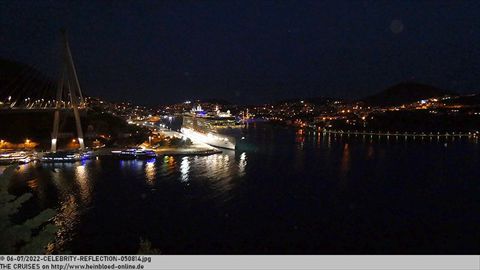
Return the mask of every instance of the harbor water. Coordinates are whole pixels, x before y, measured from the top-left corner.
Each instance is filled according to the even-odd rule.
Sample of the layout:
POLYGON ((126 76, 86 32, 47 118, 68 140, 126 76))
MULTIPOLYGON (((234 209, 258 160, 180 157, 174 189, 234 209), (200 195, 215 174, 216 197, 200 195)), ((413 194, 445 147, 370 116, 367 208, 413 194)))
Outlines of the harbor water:
POLYGON ((253 147, 207 156, 169 156, 147 160, 122 160, 106 157, 74 163, 54 164, 32 163, 18 166, 10 185, 10 192, 17 195, 29 191, 35 195, 15 218, 20 221, 45 208, 55 208, 58 212, 54 221, 59 229, 55 243, 49 248, 52 253, 71 252, 75 254, 136 253, 141 238, 147 240, 163 254, 460 254, 477 254, 480 250, 480 145, 468 139, 436 140, 425 140, 336 136, 262 124, 252 124, 246 133, 248 141, 253 147))

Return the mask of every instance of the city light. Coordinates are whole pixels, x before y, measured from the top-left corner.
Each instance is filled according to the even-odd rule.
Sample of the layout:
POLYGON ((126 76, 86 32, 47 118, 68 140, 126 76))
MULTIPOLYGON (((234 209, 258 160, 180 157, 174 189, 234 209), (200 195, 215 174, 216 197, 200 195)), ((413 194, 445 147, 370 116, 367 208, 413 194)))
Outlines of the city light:
MULTIPOLYGON (((474 254, 480 250, 478 238, 478 179, 480 175, 480 96, 476 45, 480 38, 474 26, 480 22, 480 8, 470 3, 394 3, 324 3, 320 1, 278 1, 259 3, 200 1, 151 6, 115 5, 104 14, 105 5, 53 3, 47 6, 26 3, 7 5, 1 21, 7 35, 2 36, 2 46, 15 50, 0 60, 0 217, 0 251, 10 255, 0 257, 0 268, 94 268, 153 269, 162 264, 156 254, 341 254, 474 254), (59 17, 68 19, 74 39, 69 43, 66 35, 51 49, 59 17), (30 263, 32 256, 9 256, 17 252, 34 254, 41 262, 30 263), (72 57, 79 56, 78 75, 72 57), (441 88, 410 81, 424 80, 441 88), (72 256, 78 253, 96 256, 72 256)), ((249 259, 241 258, 228 265, 245 269, 249 259)), ((284 269, 295 265, 275 256, 273 260, 284 269)), ((309 269, 315 268, 310 258, 298 259, 309 269)), ((387 266, 382 262, 368 264, 364 268, 387 266)), ((400 257, 398 268, 411 265, 400 257)), ((345 259, 345 264, 356 265, 356 261, 345 259)), ((445 269, 454 264, 437 263, 445 269)), ((275 269, 264 262, 260 267, 275 269)))

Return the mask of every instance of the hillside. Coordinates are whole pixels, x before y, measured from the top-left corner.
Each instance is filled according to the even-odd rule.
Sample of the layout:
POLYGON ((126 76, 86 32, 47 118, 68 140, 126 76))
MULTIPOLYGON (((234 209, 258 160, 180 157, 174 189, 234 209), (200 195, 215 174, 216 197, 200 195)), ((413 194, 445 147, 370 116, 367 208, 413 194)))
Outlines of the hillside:
POLYGON ((381 92, 371 96, 366 97, 362 101, 369 105, 374 106, 390 106, 399 105, 407 103, 411 103, 419 100, 434 97, 438 97, 448 95, 456 95, 455 93, 424 84, 409 82, 403 82, 388 88, 381 92))
POLYGON ((10 95, 12 98, 12 102, 15 100, 21 101, 25 98, 29 97, 33 99, 38 98, 54 98, 56 85, 54 82, 42 73, 34 68, 28 65, 0 58, 0 101, 5 101, 10 95))
POLYGON ((444 101, 445 104, 450 105, 472 106, 480 106, 480 94, 471 94, 473 95, 469 95, 461 96, 457 98, 444 101))
POLYGON ((298 103, 301 101, 317 105, 323 105, 327 104, 333 100, 336 100, 332 98, 322 97, 307 97, 305 98, 293 98, 280 100, 274 103, 277 104, 294 103, 298 103))

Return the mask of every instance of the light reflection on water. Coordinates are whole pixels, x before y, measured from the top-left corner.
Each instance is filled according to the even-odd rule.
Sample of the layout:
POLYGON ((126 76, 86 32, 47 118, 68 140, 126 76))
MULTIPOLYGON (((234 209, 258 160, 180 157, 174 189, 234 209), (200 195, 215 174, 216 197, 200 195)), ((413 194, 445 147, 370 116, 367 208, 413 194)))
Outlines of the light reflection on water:
POLYGON ((204 167, 201 170, 202 175, 210 178, 214 180, 225 178, 230 178, 234 176, 232 173, 232 163, 230 163, 230 157, 231 153, 222 153, 224 154, 219 154, 207 156, 204 160, 200 159, 198 163, 194 165, 198 167, 204 167))
POLYGON ((91 205, 92 201, 92 195, 95 179, 89 175, 89 162, 75 163, 61 163, 45 164, 45 169, 49 171, 49 176, 57 191, 58 195, 58 204, 57 213, 53 220, 58 229, 55 241, 48 246, 47 253, 51 254, 61 252, 65 250, 66 245, 75 238, 77 226, 80 224, 82 214, 86 213, 91 205))
POLYGON ((244 152, 240 155, 239 166, 239 175, 242 176, 245 174, 245 168, 247 164, 247 156, 246 152, 244 152))
POLYGON ((343 147, 343 151, 341 160, 340 169, 340 176, 342 179, 346 178, 348 173, 350 169, 350 151, 349 144, 347 143, 345 143, 343 147))
POLYGON ((374 149, 374 147, 370 144, 368 147, 366 155, 366 159, 369 160, 373 159, 375 154, 374 149))
POLYGON ((143 173, 143 161, 139 162, 136 160, 119 160, 120 164, 120 166, 123 170, 125 172, 134 171, 138 173, 143 173))
POLYGON ((80 191, 80 196, 84 204, 88 205, 91 203, 92 183, 93 179, 89 178, 87 174, 87 170, 88 170, 84 164, 75 167, 75 179, 80 191))
MULTIPOLYGON (((323 242, 341 252, 345 246, 355 247, 361 241, 380 250, 380 243, 395 243, 411 236, 410 229, 422 232, 414 223, 402 223, 403 220, 422 219, 425 225, 436 226, 441 223, 436 213, 453 214, 449 217, 454 227, 459 228, 474 215, 460 208, 469 204, 478 207, 470 199, 477 185, 475 181, 480 175, 477 165, 480 151, 472 146, 449 143, 447 147, 433 143, 427 144, 428 140, 421 144, 398 142, 392 137, 389 142, 371 143, 371 137, 353 136, 350 141, 345 141, 347 136, 325 136, 318 132, 315 138, 306 133, 303 139, 297 140, 293 132, 290 142, 272 135, 267 138, 259 151, 230 151, 208 156, 166 156, 151 160, 118 160, 106 158, 85 163, 42 165, 37 178, 25 165, 16 174, 25 175, 25 186, 44 200, 48 200, 46 183, 50 183, 55 191, 58 213, 54 220, 59 228, 55 244, 50 247, 50 252, 57 252, 76 244, 73 252, 92 253, 106 247, 112 249, 104 252, 117 251, 116 239, 131 243, 130 250, 134 252, 139 233, 145 233, 156 247, 168 254, 176 251, 188 253, 249 252, 272 252, 298 251, 310 246, 309 253, 321 250, 323 242), (455 198, 458 193, 465 197, 450 209, 444 198, 455 198), (414 172, 428 169, 428 179, 418 180, 414 172), (368 238, 372 228, 381 231, 377 239, 368 238), (354 239, 346 238, 343 231, 357 232, 354 239), (103 243, 103 237, 112 234, 111 243, 103 243), (439 192, 423 194, 425 190, 436 190, 439 192), (454 165, 461 166, 461 170, 453 170, 454 165), (379 180, 383 181, 366 181, 367 177, 379 180), (459 216, 468 218, 457 222, 459 216), (444 181, 437 184, 438 177, 444 181), (98 248, 90 252, 89 247, 98 248), (396 211, 393 215, 389 207, 396 211), (266 241, 259 242, 259 237, 266 241)), ((441 228, 455 237, 447 239, 460 239, 459 229, 441 228)), ((428 245, 411 237, 410 243, 428 245)), ((444 240, 439 236, 437 243, 444 240)))
POLYGON ((189 157, 183 157, 182 160, 180 168, 181 176, 181 180, 182 182, 186 182, 189 180, 189 176, 190 164, 189 157))
POLYGON ((175 168, 176 162, 175 157, 171 156, 164 156, 163 160, 162 161, 161 171, 162 175, 169 176, 175 173, 175 168))
POLYGON ((145 176, 146 180, 149 185, 154 185, 156 180, 156 167, 155 163, 156 163, 155 159, 153 159, 147 161, 145 167, 145 176))

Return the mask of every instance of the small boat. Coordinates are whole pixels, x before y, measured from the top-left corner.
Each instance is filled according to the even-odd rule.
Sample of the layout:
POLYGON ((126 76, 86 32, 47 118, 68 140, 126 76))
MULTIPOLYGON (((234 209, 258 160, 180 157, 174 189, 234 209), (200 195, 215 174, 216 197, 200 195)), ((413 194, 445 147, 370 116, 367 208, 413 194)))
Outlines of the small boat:
POLYGON ((124 159, 147 159, 156 158, 157 154, 156 156, 156 152, 150 149, 134 148, 128 148, 130 149, 112 151, 112 154, 117 157, 124 159))
POLYGON ((24 164, 28 163, 32 161, 36 158, 34 153, 25 151, 15 151, 11 150, 13 151, 8 151, 0 152, 0 164, 8 164, 17 163, 24 164))
POLYGON ((94 152, 90 151, 58 151, 56 152, 51 152, 44 154, 42 158, 41 157, 41 161, 46 162, 73 162, 80 161, 92 158, 94 152))

